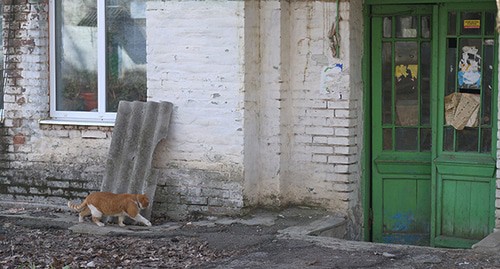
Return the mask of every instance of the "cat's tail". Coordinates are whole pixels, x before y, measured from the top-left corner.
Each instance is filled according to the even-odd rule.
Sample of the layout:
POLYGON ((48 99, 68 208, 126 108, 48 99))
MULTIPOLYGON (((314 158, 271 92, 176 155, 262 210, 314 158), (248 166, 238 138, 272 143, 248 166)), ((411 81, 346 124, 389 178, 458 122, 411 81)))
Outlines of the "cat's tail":
POLYGON ((86 202, 85 201, 78 205, 75 204, 70 201, 68 201, 68 206, 69 208, 78 212, 82 211, 86 206, 86 202))

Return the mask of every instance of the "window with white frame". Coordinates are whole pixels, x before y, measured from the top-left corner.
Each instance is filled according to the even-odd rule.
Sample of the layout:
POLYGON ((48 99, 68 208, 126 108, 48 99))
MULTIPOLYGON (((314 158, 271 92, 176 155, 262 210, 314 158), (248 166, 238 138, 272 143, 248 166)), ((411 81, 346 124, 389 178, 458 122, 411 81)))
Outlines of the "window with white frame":
POLYGON ((51 75, 51 117, 56 119, 87 120, 114 120, 119 101, 123 100, 130 101, 138 100, 145 101, 147 91, 146 80, 146 23, 145 12, 146 0, 50 0, 51 15, 51 63, 50 67, 51 75))

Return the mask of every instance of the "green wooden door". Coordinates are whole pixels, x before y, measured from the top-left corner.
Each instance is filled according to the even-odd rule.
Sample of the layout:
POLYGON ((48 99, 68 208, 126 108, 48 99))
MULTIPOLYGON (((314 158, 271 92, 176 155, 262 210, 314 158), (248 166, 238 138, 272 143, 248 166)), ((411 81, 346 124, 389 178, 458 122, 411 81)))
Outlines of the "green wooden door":
POLYGON ((432 139, 431 116, 431 84, 432 39, 432 6, 408 6, 402 7, 378 6, 373 8, 372 27, 372 110, 373 136, 372 140, 373 212, 373 239, 378 242, 428 245, 430 241, 431 213, 431 153, 432 139))
POLYGON ((445 67, 439 69, 437 112, 438 116, 436 120, 438 141, 434 163, 436 167, 435 180, 436 218, 433 233, 433 244, 438 246, 453 247, 468 247, 492 232, 494 225, 494 209, 496 158, 497 72, 497 44, 495 28, 496 7, 494 3, 488 4, 475 3, 471 4, 450 4, 442 6, 439 10, 440 33, 438 43, 439 65, 445 67))
POLYGON ((494 5, 474 3, 473 7, 459 4, 391 6, 372 6, 371 28, 372 126, 372 180, 373 240, 378 242, 457 247, 466 247, 479 240, 491 232, 494 218, 494 189, 495 156, 496 112, 496 38, 493 30, 495 9, 494 5))

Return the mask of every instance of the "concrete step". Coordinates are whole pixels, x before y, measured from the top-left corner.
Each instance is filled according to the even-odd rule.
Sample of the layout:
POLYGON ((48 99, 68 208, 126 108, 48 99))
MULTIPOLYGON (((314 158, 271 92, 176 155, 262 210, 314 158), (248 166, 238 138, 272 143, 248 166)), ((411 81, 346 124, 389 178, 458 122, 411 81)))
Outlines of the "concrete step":
POLYGON ((472 249, 477 251, 486 252, 497 252, 497 254, 500 250, 500 230, 495 230, 495 231, 477 243, 472 246, 472 249))

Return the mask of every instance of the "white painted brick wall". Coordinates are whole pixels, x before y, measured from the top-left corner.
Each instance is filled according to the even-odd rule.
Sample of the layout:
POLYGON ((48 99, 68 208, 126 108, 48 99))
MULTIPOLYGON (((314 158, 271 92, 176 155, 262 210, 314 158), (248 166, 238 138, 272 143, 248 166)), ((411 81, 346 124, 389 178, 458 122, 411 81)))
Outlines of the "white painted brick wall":
MULTIPOLYGON (((348 70, 361 70, 361 47, 353 47, 352 43, 362 43, 362 28, 358 28, 359 34, 350 36, 351 24, 362 25, 361 11, 354 17, 355 21, 351 21, 348 12, 351 5, 361 5, 360 1, 340 2, 340 57, 332 57, 328 32, 335 21, 336 11, 336 2, 291 1, 291 13, 290 58, 290 88, 292 92, 293 115, 291 155, 288 167, 281 169, 289 172, 282 179, 283 199, 295 202, 306 201, 319 204, 349 215, 349 207, 360 207, 360 154, 359 150, 361 141, 359 128, 362 127, 362 114, 358 110, 363 84, 356 84, 360 77, 350 74, 348 70), (325 65, 342 64, 344 69, 338 74, 331 92, 324 92, 321 88, 321 73, 325 65), (324 182, 333 182, 330 186, 324 182)), ((351 216, 353 222, 359 221, 356 216, 351 216)))
POLYGON ((155 101, 168 101, 174 104, 166 150, 157 165, 165 169, 160 185, 170 197, 175 197, 168 206, 170 214, 180 216, 191 211, 206 211, 214 213, 230 212, 243 206, 242 182, 243 176, 244 72, 244 1, 152 1, 147 4, 148 99, 155 101))
POLYGON ((213 166, 214 162, 221 164, 227 163, 242 164, 243 134, 242 130, 243 112, 242 102, 243 98, 243 65, 242 61, 243 5, 240 1, 170 1, 162 2, 148 2, 147 12, 148 60, 149 88, 151 100, 163 100, 173 102, 175 107, 171 124, 171 136, 169 136, 169 162, 187 163, 191 161, 199 163, 195 166, 213 166))

